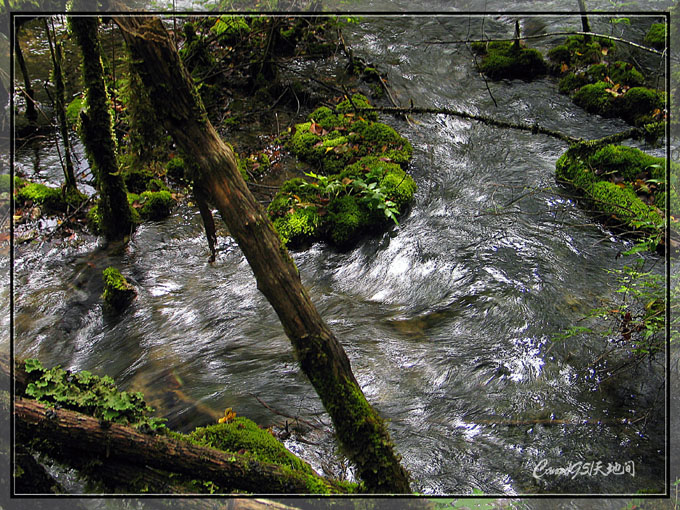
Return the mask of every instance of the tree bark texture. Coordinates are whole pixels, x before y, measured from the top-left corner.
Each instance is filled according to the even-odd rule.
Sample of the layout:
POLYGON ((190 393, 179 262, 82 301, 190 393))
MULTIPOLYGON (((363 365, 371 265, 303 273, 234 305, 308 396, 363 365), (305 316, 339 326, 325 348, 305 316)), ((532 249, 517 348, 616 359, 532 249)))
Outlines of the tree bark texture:
POLYGON ((72 16, 69 21, 83 57, 82 66, 83 80, 86 92, 87 113, 81 112, 81 133, 91 167, 93 168, 100 194, 99 206, 102 217, 102 229, 107 239, 121 239, 130 234, 133 224, 124 183, 118 171, 115 142, 112 127, 112 120, 105 86, 97 17, 72 16))
POLYGON ((67 449, 71 456, 101 459, 137 465, 145 465, 166 471, 177 472, 193 478, 212 481, 221 486, 257 493, 265 492, 282 493, 309 493, 306 476, 287 471, 279 465, 255 461, 243 455, 233 454, 172 439, 167 437, 147 435, 133 428, 113 423, 104 423, 95 418, 69 410, 51 408, 34 400, 18 398, 14 404, 15 421, 18 439, 26 443, 35 438, 41 438, 67 449))
POLYGON ((367 490, 376 493, 410 493, 408 477, 395 452, 384 421, 366 400, 353 374, 345 351, 318 313, 301 283, 297 268, 283 246, 266 213, 250 192, 239 172, 233 152, 221 139, 211 124, 190 77, 183 67, 171 39, 158 18, 140 17, 118 17, 114 19, 120 27, 132 53, 137 70, 148 89, 158 113, 178 147, 193 160, 200 173, 200 177, 227 226, 247 259, 255 275, 258 288, 273 306, 294 349, 302 369, 311 381, 333 421, 341 449, 356 465, 367 490))

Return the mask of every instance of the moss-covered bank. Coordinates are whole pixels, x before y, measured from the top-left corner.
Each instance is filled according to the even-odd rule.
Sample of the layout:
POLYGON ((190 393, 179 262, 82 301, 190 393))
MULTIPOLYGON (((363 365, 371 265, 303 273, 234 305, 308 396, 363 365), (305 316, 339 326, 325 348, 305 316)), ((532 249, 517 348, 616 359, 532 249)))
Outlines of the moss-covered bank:
POLYGON ((307 172, 309 179, 297 178, 285 182, 269 206, 268 211, 282 240, 291 247, 317 240, 327 240, 338 246, 348 246, 364 233, 373 229, 383 228, 391 221, 398 224, 398 216, 404 213, 414 196, 416 184, 402 167, 411 157, 413 149, 409 141, 401 136, 392 128, 377 121, 377 113, 369 111, 357 112, 354 108, 365 108, 369 106, 364 96, 357 94, 337 105, 335 112, 327 107, 320 107, 309 115, 308 122, 296 125, 289 143, 292 152, 302 160, 315 166, 318 173, 307 172))
POLYGON ((598 148, 585 143, 573 146, 559 158, 556 164, 556 176, 558 180, 571 186, 583 194, 584 199, 592 210, 601 214, 606 224, 615 228, 657 236, 660 240, 663 235, 663 222, 666 187, 665 182, 665 159, 651 156, 638 149, 624 146, 608 145, 598 148))

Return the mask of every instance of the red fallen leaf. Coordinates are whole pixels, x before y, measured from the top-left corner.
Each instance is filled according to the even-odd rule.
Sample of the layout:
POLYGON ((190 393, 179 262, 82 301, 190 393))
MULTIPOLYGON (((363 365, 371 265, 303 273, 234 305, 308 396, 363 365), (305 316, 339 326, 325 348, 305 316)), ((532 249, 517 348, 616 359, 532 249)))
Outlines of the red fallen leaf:
POLYGON ((385 157, 381 157, 380 156, 379 161, 386 162, 390 162, 392 161, 391 158, 385 157))
POLYGON ((606 56, 608 53, 609 49, 606 47, 604 47, 601 49, 601 53, 606 56))
POLYGON ((252 170, 256 170, 260 167, 260 163, 259 162, 255 162, 253 165, 252 170))
POLYGON ((387 149, 387 145, 384 145, 381 150, 381 152, 386 152, 387 149))
POLYGON ((603 81, 607 82, 605 83, 609 83, 613 85, 614 85, 614 83, 610 77, 608 76, 607 75, 603 81))
POLYGON ((569 67, 566 63, 563 62, 561 65, 561 73, 566 73, 564 72, 568 71, 569 67))

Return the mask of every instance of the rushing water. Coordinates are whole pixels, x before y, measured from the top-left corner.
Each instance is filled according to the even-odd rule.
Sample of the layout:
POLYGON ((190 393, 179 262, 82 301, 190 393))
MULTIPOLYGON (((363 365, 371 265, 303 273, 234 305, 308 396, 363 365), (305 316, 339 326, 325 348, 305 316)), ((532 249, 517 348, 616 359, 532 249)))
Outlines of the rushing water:
MULTIPOLYGON (((597 225, 554 182, 555 161, 566 149, 565 143, 544 136, 495 128, 446 116, 420 116, 411 121, 384 118, 413 142, 415 153, 410 169, 419 187, 411 213, 389 231, 342 253, 322 243, 293 255, 314 303, 345 347, 366 396, 389 421, 393 437, 414 480, 414 490, 425 493, 468 493, 474 488, 489 493, 631 493, 641 489, 664 490, 664 415, 658 412, 645 426, 620 423, 632 419, 656 396, 663 374, 659 366, 645 365, 627 379, 599 390, 582 374, 604 348, 601 338, 578 337, 559 343, 550 338, 611 297, 618 283, 607 271, 629 262, 616 256, 629 246, 597 225), (580 461, 635 462, 635 476, 546 477, 540 482, 531 475, 541 460, 556 468, 580 461)), ((250 268, 233 240, 222 231, 217 260, 211 265, 197 210, 183 203, 168 220, 140 225, 126 249, 114 245, 103 249, 87 236, 65 248, 48 243, 17 246, 15 265, 15 353, 41 359, 44 364, 111 375, 125 388, 144 390, 176 427, 187 429, 214 420, 227 406, 263 424, 283 421, 255 399, 256 395, 271 407, 310 420, 329 421, 310 384, 299 369, 277 317, 257 288, 250 268), (119 317, 101 311, 101 269, 116 265, 139 290, 134 304, 119 317)), ((555 79, 490 83, 489 93, 465 46, 426 45, 429 40, 460 39, 483 30, 488 36, 512 34, 513 21, 507 18, 426 17, 366 18, 344 32, 355 52, 385 71, 397 100, 406 106, 411 98, 417 106, 444 106, 548 127, 586 138, 598 138, 628 127, 622 122, 590 116, 557 93, 555 79)), ((317 433, 286 443, 320 469, 333 447, 328 435, 317 433)), ((16 156, 23 172, 58 179, 58 161, 53 154, 22 150, 16 156)), ((524 18, 524 26, 539 23, 550 30, 578 28, 579 18, 524 18)), ((552 42, 544 39, 536 45, 545 51, 552 42)), ((642 27, 631 33, 641 40, 642 27)))

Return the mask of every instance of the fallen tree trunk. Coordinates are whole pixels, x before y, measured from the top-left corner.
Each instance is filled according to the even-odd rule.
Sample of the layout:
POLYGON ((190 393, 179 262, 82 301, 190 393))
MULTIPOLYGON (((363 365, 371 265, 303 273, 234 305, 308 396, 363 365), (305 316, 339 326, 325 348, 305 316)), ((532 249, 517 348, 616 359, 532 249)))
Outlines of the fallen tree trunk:
POLYGON ((95 418, 69 410, 51 408, 34 400, 19 398, 14 403, 17 437, 27 444, 32 438, 39 438, 66 446, 69 451, 91 459, 101 459, 105 462, 123 462, 135 465, 145 465, 166 471, 176 472, 195 478, 212 481, 218 485, 260 494, 265 487, 267 492, 302 494, 311 492, 308 477, 285 469, 278 465, 256 461, 243 455, 229 453, 176 440, 167 437, 147 435, 133 428, 113 423, 104 423, 95 418))
POLYGON ((342 450, 357 466, 358 474, 370 493, 410 493, 409 477, 396 454, 384 421, 367 401, 352 372, 349 360, 341 344, 320 316, 302 285, 298 271, 264 210, 250 192, 238 169, 232 149, 221 140, 211 123, 190 77, 182 65, 174 44, 158 17, 118 16, 113 19, 121 29, 130 50, 135 68, 147 88, 158 115, 182 152, 192 159, 202 182, 249 263, 257 280, 257 286, 274 308, 292 345, 302 369, 316 390, 332 420, 342 450))

